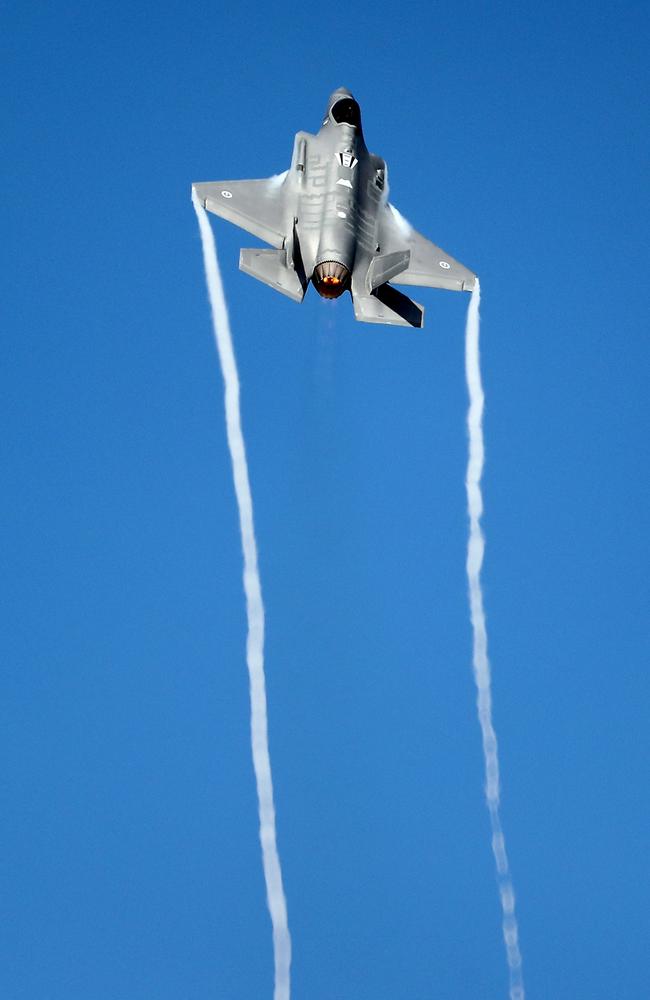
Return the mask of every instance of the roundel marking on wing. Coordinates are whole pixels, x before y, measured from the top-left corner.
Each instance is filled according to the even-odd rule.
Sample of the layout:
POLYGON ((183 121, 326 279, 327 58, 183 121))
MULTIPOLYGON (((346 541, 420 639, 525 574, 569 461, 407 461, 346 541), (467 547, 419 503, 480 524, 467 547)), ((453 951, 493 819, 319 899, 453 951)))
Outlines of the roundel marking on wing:
POLYGON ((221 193, 222 197, 228 199, 232 198, 232 192, 231 192, 227 190, 222 190, 221 193))
POLYGON ((439 262, 439 266, 444 269, 450 269, 451 265, 446 261, 442 260, 440 261, 439 262))

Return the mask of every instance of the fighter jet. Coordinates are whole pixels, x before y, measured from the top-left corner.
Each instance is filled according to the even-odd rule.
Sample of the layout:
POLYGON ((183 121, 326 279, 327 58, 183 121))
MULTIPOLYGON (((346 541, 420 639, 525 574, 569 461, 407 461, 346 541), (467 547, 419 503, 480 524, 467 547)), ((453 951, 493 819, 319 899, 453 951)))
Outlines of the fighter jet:
POLYGON ((275 249, 241 249, 239 268, 295 301, 302 302, 310 281, 322 298, 335 299, 347 291, 351 293, 356 319, 364 322, 422 327, 424 310, 389 282, 471 292, 477 276, 444 251, 414 230, 388 201, 388 175, 386 161, 368 151, 364 139, 359 105, 348 89, 340 88, 331 95, 321 127, 316 135, 300 131, 295 137, 290 169, 278 176, 259 180, 220 181, 194 184, 192 188, 203 207, 261 239, 275 249))

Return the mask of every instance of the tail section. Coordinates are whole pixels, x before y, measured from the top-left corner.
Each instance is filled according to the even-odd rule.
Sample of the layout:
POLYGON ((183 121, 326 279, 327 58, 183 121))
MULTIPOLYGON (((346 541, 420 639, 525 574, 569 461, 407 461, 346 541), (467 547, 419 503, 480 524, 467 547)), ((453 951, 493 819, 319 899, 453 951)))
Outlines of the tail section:
POLYGON ((370 294, 360 294, 353 289, 352 293, 355 317, 359 321, 363 322, 420 328, 423 326, 424 308, 387 283, 379 286, 370 294))
POLYGON ((297 302, 303 302, 308 283, 301 270, 288 266, 286 250, 242 249, 240 253, 240 270, 254 277, 297 302))
POLYGON ((391 280, 408 268, 410 261, 410 251, 406 250, 374 256, 369 265, 366 280, 366 287, 368 292, 372 292, 380 286, 391 280))

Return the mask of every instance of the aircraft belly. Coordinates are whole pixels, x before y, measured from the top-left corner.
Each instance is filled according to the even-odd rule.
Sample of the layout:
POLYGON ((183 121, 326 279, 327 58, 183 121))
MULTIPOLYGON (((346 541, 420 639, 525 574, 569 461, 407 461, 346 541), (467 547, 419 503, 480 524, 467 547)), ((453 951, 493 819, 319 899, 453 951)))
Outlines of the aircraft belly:
POLYGON ((350 271, 353 267, 356 249, 356 242, 354 230, 347 226, 340 219, 338 224, 324 225, 321 231, 317 254, 316 263, 327 260, 334 260, 339 261, 347 266, 350 271))

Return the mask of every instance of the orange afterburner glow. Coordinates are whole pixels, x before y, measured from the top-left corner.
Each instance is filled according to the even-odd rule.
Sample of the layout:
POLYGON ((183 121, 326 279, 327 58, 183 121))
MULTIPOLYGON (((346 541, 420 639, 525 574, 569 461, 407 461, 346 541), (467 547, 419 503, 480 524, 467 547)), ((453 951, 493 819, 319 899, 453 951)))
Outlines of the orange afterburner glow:
POLYGON ((346 266, 336 261, 323 261, 316 266, 312 278, 313 284, 317 291, 322 297, 331 299, 339 297, 349 285, 350 273, 346 266))

